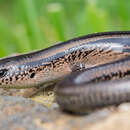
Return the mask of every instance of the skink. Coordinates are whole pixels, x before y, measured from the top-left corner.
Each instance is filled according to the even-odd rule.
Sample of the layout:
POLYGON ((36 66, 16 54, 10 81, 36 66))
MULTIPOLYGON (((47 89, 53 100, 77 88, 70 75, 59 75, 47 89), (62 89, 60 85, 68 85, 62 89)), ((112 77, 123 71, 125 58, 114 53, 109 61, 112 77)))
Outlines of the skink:
POLYGON ((74 112, 78 112, 82 113, 86 112, 90 109, 95 109, 101 106, 101 107, 114 104, 119 104, 130 100, 129 83, 129 79, 128 79, 130 72, 130 31, 124 31, 126 32, 120 31, 122 32, 111 32, 97 33, 73 39, 53 46, 46 49, 41 50, 25 54, 0 59, 0 88, 23 88, 43 86, 45 84, 56 81, 57 85, 55 89, 56 97, 56 101, 58 102, 62 109, 74 112))
POLYGON ((113 63, 106 64, 91 68, 91 69, 84 70, 80 72, 76 72, 68 76, 62 81, 60 81, 55 89, 56 97, 57 102, 58 102, 63 110, 65 110, 81 114, 91 112, 96 109, 98 109, 107 106, 114 105, 118 105, 124 102, 130 102, 130 58, 126 58, 119 61, 111 62, 113 63))

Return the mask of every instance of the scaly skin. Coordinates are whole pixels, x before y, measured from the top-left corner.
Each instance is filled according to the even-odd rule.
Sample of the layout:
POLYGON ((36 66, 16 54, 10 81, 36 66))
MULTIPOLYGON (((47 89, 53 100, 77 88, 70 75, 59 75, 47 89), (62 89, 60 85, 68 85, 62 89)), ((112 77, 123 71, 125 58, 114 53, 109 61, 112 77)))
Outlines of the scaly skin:
MULTIPOLYGON (((72 74, 76 71, 87 71, 86 69, 91 68, 90 74, 86 82, 87 86, 88 86, 88 81, 92 75, 93 78, 98 81, 99 80, 95 74, 96 73, 100 74, 100 78, 104 78, 104 72, 102 66, 100 72, 97 71, 97 67, 100 65, 105 64, 105 68, 107 65, 107 63, 111 63, 111 67, 106 69, 109 76, 113 70, 114 72, 113 65, 117 60, 123 64, 125 70, 126 68, 129 69, 129 67, 125 67, 124 63, 124 59, 128 60, 130 53, 130 32, 120 32, 115 32, 97 33, 77 38, 64 42, 42 50, 16 56, 9 57, 0 59, 0 88, 24 88, 41 86, 48 83, 53 82, 57 82, 62 79, 67 75, 72 74)), ((76 112, 80 111, 79 107, 76 111, 72 106, 70 107, 68 106, 64 108, 65 104, 64 105, 64 100, 67 100, 68 105, 73 97, 71 95, 70 99, 65 99, 62 92, 60 94, 61 88, 60 89, 61 83, 60 86, 56 88, 56 99, 61 106, 63 110, 64 109, 76 112), (62 100, 59 100, 60 97, 62 100)), ((96 87, 98 86, 90 80, 92 88, 94 89, 94 93, 98 94, 96 87)), ((83 94, 80 101, 76 98, 74 102, 78 102, 75 104, 81 106, 81 103, 85 100, 84 98, 82 102, 83 94)), ((63 80, 62 84, 71 84, 72 80, 67 80, 67 83, 63 80)), ((123 75, 119 81, 119 82, 123 83, 122 78, 126 78, 123 75)), ((82 84, 79 80, 78 86, 82 88, 82 84)), ((73 95, 75 95, 76 91, 73 85, 73 95)), ((85 112, 87 111, 83 110, 88 108, 86 106, 80 110, 85 112)), ((71 88, 66 86, 67 92, 71 88)), ((85 92, 88 87, 84 87, 83 86, 85 92)), ((85 78, 83 77, 78 79, 81 79, 81 81, 85 78)), ((111 83, 113 78, 109 78, 111 83)), ((107 82, 106 85, 112 84, 107 82)), ((108 91, 102 90, 106 93, 108 91)), ((90 92, 89 89, 86 91, 90 92)), ((120 65, 119 63, 116 67, 120 65)), ((122 97, 122 93, 120 96, 122 97)), ((87 106, 89 105, 84 105, 87 106)))

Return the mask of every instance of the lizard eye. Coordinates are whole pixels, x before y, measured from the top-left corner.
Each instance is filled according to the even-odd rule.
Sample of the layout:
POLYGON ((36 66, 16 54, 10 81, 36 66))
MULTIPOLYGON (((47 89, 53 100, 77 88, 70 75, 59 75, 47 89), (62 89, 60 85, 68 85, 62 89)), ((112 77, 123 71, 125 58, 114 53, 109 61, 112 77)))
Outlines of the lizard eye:
POLYGON ((0 72, 0 77, 2 77, 6 75, 7 71, 7 69, 1 69, 0 72))

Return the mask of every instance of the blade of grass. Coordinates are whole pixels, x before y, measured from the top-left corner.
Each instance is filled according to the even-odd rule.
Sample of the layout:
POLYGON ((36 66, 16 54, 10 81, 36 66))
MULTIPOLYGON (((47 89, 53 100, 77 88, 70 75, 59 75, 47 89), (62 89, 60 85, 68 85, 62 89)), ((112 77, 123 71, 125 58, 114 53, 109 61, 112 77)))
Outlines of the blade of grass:
POLYGON ((34 0, 22 0, 20 1, 19 2, 20 8, 23 13, 24 22, 27 30, 28 36, 29 37, 32 48, 33 49, 39 48, 43 47, 43 39, 46 39, 42 37, 38 24, 38 20, 37 13, 36 8, 35 10, 34 0))
POLYGON ((49 4, 47 8, 48 14, 48 18, 50 22, 50 23, 55 30, 55 31, 57 34, 58 40, 62 41, 66 39, 66 35, 65 37, 66 33, 66 29, 65 28, 67 27, 66 22, 64 11, 64 10, 61 4, 57 3, 51 3, 53 4, 49 4))
POLYGON ((15 41, 14 40, 12 36, 12 33, 10 29, 10 26, 6 23, 4 19, 0 17, 0 55, 1 57, 9 54, 12 52, 16 51, 16 46, 13 45, 15 44, 11 44, 15 41))
POLYGON ((31 50, 32 50, 31 47, 31 45, 29 43, 29 38, 28 38, 26 30, 24 26, 22 25, 18 25, 16 26, 11 30, 13 30, 12 34, 15 40, 15 43, 14 43, 17 47, 18 52, 23 53, 23 52, 27 52, 31 50))

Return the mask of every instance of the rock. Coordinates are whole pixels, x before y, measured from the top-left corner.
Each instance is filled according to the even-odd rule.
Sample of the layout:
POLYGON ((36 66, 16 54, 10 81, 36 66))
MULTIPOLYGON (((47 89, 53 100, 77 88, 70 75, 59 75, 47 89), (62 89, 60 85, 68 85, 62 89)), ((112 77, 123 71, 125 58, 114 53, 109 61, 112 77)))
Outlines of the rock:
POLYGON ((88 125, 95 122, 95 121, 104 119, 106 117, 105 116, 110 112, 106 111, 102 114, 99 112, 94 114, 83 116, 74 115, 70 114, 63 113, 63 112, 59 110, 58 106, 55 104, 54 104, 49 108, 48 108, 41 104, 33 101, 31 99, 27 99, 22 97, 15 97, 9 96, 3 97, 5 96, 0 96, 0 130, 43 130, 43 129, 47 130, 58 129, 56 130, 73 129, 86 129, 87 125, 88 125))
POLYGON ((61 111, 56 103, 52 103, 52 104, 49 108, 44 106, 44 105, 26 98, 13 96, 0 96, 0 130, 51 130, 55 130, 53 129, 60 130, 96 130, 116 130, 114 129, 123 130, 129 130, 130 126, 129 119, 130 121, 130 104, 124 104, 115 109, 104 109, 93 112, 87 115, 75 115, 61 111))
POLYGON ((130 128, 130 121, 129 123, 130 119, 130 104, 122 104, 124 105, 120 105, 116 112, 114 112, 104 120, 102 121, 95 122, 95 124, 94 124, 89 127, 88 126, 88 130, 96 130, 94 129, 99 130, 117 130, 115 129, 120 130, 129 130, 130 128))

